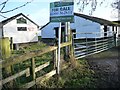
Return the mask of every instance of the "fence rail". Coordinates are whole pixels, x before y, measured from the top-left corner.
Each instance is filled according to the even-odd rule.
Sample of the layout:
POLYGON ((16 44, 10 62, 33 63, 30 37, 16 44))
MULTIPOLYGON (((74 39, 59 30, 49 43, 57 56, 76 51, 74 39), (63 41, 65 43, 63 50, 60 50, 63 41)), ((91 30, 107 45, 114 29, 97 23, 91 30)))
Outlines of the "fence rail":
MULTIPOLYGON (((101 52, 109 49, 115 46, 119 46, 120 44, 120 37, 115 37, 114 35, 112 36, 105 36, 100 38, 96 37, 96 34, 101 34, 101 33, 97 32, 91 32, 93 33, 74 33, 76 36, 76 34, 80 34, 81 36, 81 34, 85 36, 81 38, 73 38, 74 52, 75 59, 79 59, 87 56, 101 52), (91 34, 94 36, 91 38, 89 36, 91 34)), ((104 34, 103 32, 102 35, 103 34, 104 34)))
MULTIPOLYGON (((5 69, 7 67, 12 67, 13 65, 21 63, 25 61, 30 61, 30 63, 31 65, 22 70, 15 73, 4 78, 0 81, 0 85, 2 83, 4 85, 11 81, 21 77, 25 75, 25 79, 30 78, 32 78, 33 79, 29 81, 22 85, 19 85, 20 88, 29 88, 40 82, 45 81, 43 80, 47 79, 56 74, 56 67, 58 62, 57 59, 57 51, 58 47, 56 46, 49 46, 51 47, 46 47, 40 50, 28 52, 18 56, 9 58, 4 60, 1 60, 0 63, 0 69, 5 69), (52 60, 53 58, 53 63, 52 65, 51 61, 47 61, 43 64, 38 66, 36 66, 35 60, 36 61, 35 57, 41 56, 50 52, 54 53, 52 60), (45 73, 43 74, 45 75, 37 76, 37 74, 40 70, 41 71, 46 68, 50 66, 50 65, 54 66, 51 70, 45 73)), ((69 53, 73 54, 72 49, 73 46, 74 48, 74 53, 75 59, 83 58, 84 57, 98 53, 109 49, 115 46, 116 46, 120 45, 120 37, 116 37, 112 36, 109 37, 107 36, 103 38, 98 38, 96 37, 91 39, 87 37, 85 37, 81 39, 76 38, 72 37, 70 37, 70 42, 63 43, 61 44, 61 48, 67 47, 69 50, 67 51, 71 51, 69 53), (68 47, 69 46, 71 47, 68 47)), ((84 33, 87 34, 100 34, 98 33, 84 33)), ((76 33, 79 34, 81 33, 76 33)), ((84 34, 83 32, 82 34, 84 34)))
MULTIPOLYGON (((30 53, 25 53, 22 55, 21 55, 14 57, 9 58, 5 60, 0 61, 0 69, 6 68, 6 67, 15 65, 16 64, 22 63, 24 61, 29 61, 30 59, 31 63, 31 66, 27 68, 24 70, 20 71, 15 74, 2 79, 0 82, 3 85, 22 76, 25 75, 27 76, 25 77, 32 77, 33 80, 24 84, 25 85, 21 85, 18 87, 23 88, 29 88, 33 86, 37 83, 46 79, 47 79, 56 74, 56 69, 54 68, 50 71, 49 72, 44 74, 44 75, 37 77, 36 78, 36 73, 51 65, 51 62, 49 61, 43 64, 36 67, 35 62, 35 57, 42 56, 42 55, 47 53, 57 51, 54 53, 56 56, 54 57, 57 57, 57 52, 58 47, 56 46, 52 46, 48 47, 46 49, 46 47, 40 50, 34 51, 28 52, 30 53)), ((61 46, 61 48, 68 46, 72 44, 71 42, 65 42, 67 43, 62 43, 61 46)), ((55 58, 55 61, 56 62, 57 62, 57 58, 55 58)), ((54 60, 52 60, 53 62, 54 62, 54 60)), ((53 63, 55 64, 57 64, 55 63, 53 63)))

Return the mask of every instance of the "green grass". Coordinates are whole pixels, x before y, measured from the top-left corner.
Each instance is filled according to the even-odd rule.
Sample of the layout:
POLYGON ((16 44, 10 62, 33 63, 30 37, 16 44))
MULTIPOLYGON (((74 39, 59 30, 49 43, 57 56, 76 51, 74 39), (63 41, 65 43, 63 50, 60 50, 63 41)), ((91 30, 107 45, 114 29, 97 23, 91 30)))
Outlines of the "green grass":
POLYGON ((59 79, 55 76, 48 80, 43 82, 43 83, 39 85, 39 87, 46 88, 94 88, 96 87, 95 82, 96 80, 92 77, 94 77, 94 71, 90 70, 88 64, 85 60, 80 60, 78 61, 77 62, 77 67, 74 68, 70 67, 62 71, 61 71, 59 79))
MULTIPOLYGON (((20 50, 16 50, 12 51, 12 56, 11 57, 22 55, 22 54, 32 52, 30 51, 40 50, 46 47, 46 48, 49 47, 45 44, 41 42, 39 42, 37 43, 26 44, 26 45, 20 47, 20 50)), ((27 69, 25 68, 31 67, 31 59, 29 59, 27 60, 22 62, 14 65, 12 66, 13 70, 12 74, 15 74, 21 71, 27 69)), ((52 54, 51 52, 49 53, 47 53, 41 56, 35 57, 35 63, 36 67, 37 67, 49 61, 52 61, 52 57, 53 59, 52 54)), ((26 79, 25 75, 24 75, 20 77, 15 80, 16 87, 17 86, 21 85, 32 80, 31 76, 27 78, 26 79)), ((41 70, 41 71, 36 73, 37 78, 38 77, 44 74, 53 69, 53 64, 51 67, 51 65, 47 67, 46 68, 46 69, 41 70)), ((6 78, 5 73, 1 73, 3 74, 3 78, 6 78)))
MULTIPOLYGON (((94 84, 95 79, 93 78, 94 74, 94 72, 87 67, 89 67, 86 61, 84 60, 81 60, 77 61, 78 66, 75 68, 70 67, 65 70, 61 71, 60 75, 59 80, 55 77, 52 77, 49 81, 45 81, 43 84, 39 85, 39 87, 48 88, 61 88, 59 87, 66 88, 90 88, 95 87, 95 82, 94 84)), ((38 43, 36 44, 32 44, 28 46, 22 48, 18 51, 14 51, 13 55, 19 55, 24 53, 27 52, 35 50, 41 49, 48 46, 43 43, 38 43)), ((48 53, 41 56, 37 57, 35 57, 35 61, 37 67, 38 66, 45 63, 46 62, 52 60, 52 53, 48 53)), ((16 65, 15 67, 15 71, 18 72, 20 70, 22 70, 28 67, 30 67, 31 63, 29 59, 28 61, 26 61, 22 63, 16 65)), ((36 73, 37 78, 38 77, 48 72, 53 69, 53 65, 50 65, 50 66, 44 69, 39 72, 36 73)), ((25 78, 23 77, 21 77, 17 79, 18 85, 22 85, 20 84, 27 82, 25 78)))
POLYGON ((39 42, 37 43, 26 44, 25 46, 20 46, 20 49, 18 50, 13 50, 12 52, 12 56, 20 55, 31 51, 39 50, 43 48, 48 47, 45 43, 39 42))

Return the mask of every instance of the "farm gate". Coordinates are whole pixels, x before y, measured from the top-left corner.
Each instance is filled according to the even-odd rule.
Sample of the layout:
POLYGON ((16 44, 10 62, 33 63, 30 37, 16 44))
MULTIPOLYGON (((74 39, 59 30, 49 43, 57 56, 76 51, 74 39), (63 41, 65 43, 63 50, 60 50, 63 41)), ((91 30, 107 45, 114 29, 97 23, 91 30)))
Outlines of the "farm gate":
MULTIPOLYGON (((16 85, 17 88, 29 88, 36 85, 45 80, 51 77, 56 74, 57 70, 56 69, 58 60, 57 59, 57 53, 58 47, 56 46, 51 46, 46 48, 44 48, 40 50, 33 51, 25 53, 24 54, 13 57, 11 57, 5 60, 2 60, 0 63, 0 70, 1 70, 5 71, 3 70, 7 67, 15 67, 13 72, 10 75, 6 76, 1 76, 0 81, 0 88, 1 86, 3 90, 6 90, 11 82, 16 85), (46 57, 43 64, 43 62, 38 64, 37 62, 41 62, 40 61, 38 58, 44 59, 42 58, 45 58, 40 56, 44 56, 44 54, 46 54, 52 57, 49 58, 51 59, 46 61, 46 57)), ((71 55, 74 54, 76 60, 77 59, 82 58, 90 55, 104 51, 116 46, 120 45, 120 37, 115 37, 115 36, 112 32, 111 36, 109 36, 98 38, 97 36, 101 33, 92 32, 94 33, 73 33, 73 36, 78 36, 76 35, 84 36, 80 38, 72 37, 70 34, 70 38, 69 42, 66 42, 61 44, 61 48, 69 47, 71 55), (87 37, 91 35, 95 37, 92 38, 89 38, 87 37), (72 51, 73 49, 73 52, 71 52, 72 51)), ((67 67, 65 65, 61 67, 63 68, 63 69, 67 67)), ((1 74, 4 75, 4 74, 5 73, 1 74)))
POLYGON ((101 52, 109 49, 113 47, 118 46, 120 45, 120 37, 116 37, 116 36, 113 32, 109 33, 109 36, 104 36, 104 34, 106 33, 95 32, 91 32, 93 33, 73 33, 73 36, 83 36, 79 38, 77 38, 73 37, 73 39, 74 53, 75 59, 79 59, 87 56, 101 52), (102 34, 103 36, 101 36, 102 34))

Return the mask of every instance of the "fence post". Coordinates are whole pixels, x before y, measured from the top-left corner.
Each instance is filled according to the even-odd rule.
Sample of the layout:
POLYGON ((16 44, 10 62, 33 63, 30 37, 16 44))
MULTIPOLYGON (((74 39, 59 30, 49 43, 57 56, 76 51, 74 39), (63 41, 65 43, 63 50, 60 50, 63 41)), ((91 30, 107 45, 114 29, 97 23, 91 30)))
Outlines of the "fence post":
MULTIPOLYGON (((70 27, 69 22, 65 22, 65 42, 66 42, 70 41, 68 39, 68 33, 69 27, 69 25, 70 27)), ((68 48, 70 47, 66 46, 64 49, 64 58, 67 62, 68 60, 67 61, 69 55, 68 48)))
POLYGON ((4 37, 6 38, 2 38, 1 40, 0 47, 1 45, 1 50, 2 58, 5 59, 10 57, 11 53, 10 46, 10 42, 8 37, 4 37))
POLYGON ((70 39, 69 37, 71 44, 69 50, 70 56, 70 60, 72 67, 76 67, 77 65, 77 63, 74 56, 74 52, 73 41, 72 36, 73 38, 72 31, 70 31, 70 39))
MULTIPOLYGON (((0 42, 1 50, 1 55, 2 53, 1 58, 4 59, 9 58, 11 56, 10 43, 9 38, 7 37, 3 37, 5 38, 2 38, 0 42)), ((6 76, 10 76, 12 73, 12 66, 7 66, 9 67, 4 68, 4 75, 6 76)), ((7 85, 9 88, 13 88, 13 81, 9 81, 11 82, 7 83, 7 85)), ((3 72, 2 71, 2 73, 3 73, 3 72)))
POLYGON ((13 37, 10 37, 10 48, 12 52, 13 49, 13 37))
POLYGON ((53 62, 54 65, 54 69, 57 69, 57 51, 58 53, 57 49, 53 51, 53 56, 54 64, 53 62))
POLYGON ((72 40, 73 35, 72 34, 72 30, 70 33, 70 43, 71 41, 70 50, 71 56, 74 57, 74 53, 73 55, 74 51, 73 48, 74 50, 73 45, 73 38, 72 40))
POLYGON ((72 38, 72 31, 70 29, 70 22, 68 22, 68 42, 71 42, 71 44, 72 45, 68 46, 68 50, 70 57, 73 57, 73 48, 72 41, 73 43, 72 38))
POLYGON ((114 40, 115 48, 117 46, 116 37, 116 32, 114 32, 114 40))
POLYGON ((32 80, 35 80, 36 77, 35 72, 35 58, 32 58, 31 61, 31 70, 32 80))

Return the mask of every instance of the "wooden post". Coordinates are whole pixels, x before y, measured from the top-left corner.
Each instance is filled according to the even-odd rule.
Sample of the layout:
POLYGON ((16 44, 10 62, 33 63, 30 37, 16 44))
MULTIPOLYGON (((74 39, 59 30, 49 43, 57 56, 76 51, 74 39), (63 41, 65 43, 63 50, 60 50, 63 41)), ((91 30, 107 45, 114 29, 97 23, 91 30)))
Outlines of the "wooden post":
POLYGON ((113 31, 113 34, 114 42, 115 48, 117 46, 116 37, 116 33, 117 27, 116 30, 113 31))
POLYGON ((13 50, 13 37, 10 37, 10 49, 13 50))
POLYGON ((10 46, 10 42, 8 37, 4 37, 6 38, 2 38, 0 43, 1 49, 2 59, 5 59, 10 57, 11 53, 10 46))
MULTIPOLYGON (((2 59, 4 59, 5 61, 5 59, 10 57, 11 55, 10 45, 10 41, 8 37, 4 37, 6 38, 2 38, 1 41, 0 46, 1 44, 1 52, 2 56, 1 54, 2 59)), ((4 75, 6 76, 10 76, 12 73, 12 66, 7 66, 9 67, 5 67, 4 70, 4 75)), ((13 81, 11 81, 6 85, 10 88, 13 88, 13 81)))
MULTIPOLYGON (((70 22, 66 23, 68 24, 68 42, 72 41, 70 39, 70 32, 71 34, 70 27, 70 22)), ((69 53, 69 57, 70 55, 70 46, 68 46, 68 50, 67 50, 69 53)))
POLYGON ((61 48, 60 50, 61 42, 61 23, 60 21, 59 32, 59 36, 58 40, 59 38, 58 43, 58 55, 57 68, 57 73, 59 76, 60 72, 60 60, 61 62, 60 57, 61 53, 60 52, 61 48))
POLYGON ((33 57, 31 60, 31 72, 32 78, 34 81, 36 77, 35 72, 35 59, 33 57))
MULTIPOLYGON (((0 68, 0 81, 2 80, 2 68, 0 68)), ((2 82, 0 82, 0 89, 1 90, 2 90, 2 82)), ((1 57, 0 60, 1 62, 1 57)))
MULTIPOLYGON (((0 60, 2 60, 2 41, 1 37, 0 38, 0 60)), ((2 24, 0 21, 0 29, 2 29, 2 24)), ((2 33, 0 33, 0 36, 1 36, 2 36, 2 33)), ((3 31, 4 30, 2 30, 2 31, 3 31)), ((0 88, 0 90, 1 90, 1 89, 0 88)))
POLYGON ((57 51, 58 53, 57 49, 53 51, 54 55, 53 54, 54 65, 54 69, 57 69, 57 57, 58 59, 57 55, 57 51))
MULTIPOLYGON (((10 45, 9 38, 2 38, 1 44, 2 48, 1 50, 2 52, 2 59, 5 59, 10 57, 11 53, 10 49, 10 45)), ((7 67, 6 69, 5 67, 5 71, 8 76, 11 72, 11 67, 7 67)))
POLYGON ((70 53, 72 57, 74 57, 74 53, 73 55, 74 52, 73 43, 73 38, 72 40, 73 34, 72 36, 72 31, 70 31, 70 43, 71 41, 70 49, 70 53))
POLYGON ((117 43, 117 36, 118 38, 117 34, 118 32, 117 27, 116 25, 115 36, 115 46, 119 45, 117 43))
MULTIPOLYGON (((68 42, 68 28, 69 30, 68 25, 69 25, 67 21, 65 24, 65 42, 68 42)), ((64 52, 64 58, 67 62, 69 54, 68 49, 70 47, 66 46, 64 50, 65 54, 64 52)))
MULTIPOLYGON (((73 41, 72 36, 73 38, 72 31, 70 29, 70 22, 68 22, 68 42, 69 42, 73 43, 72 39, 73 41)), ((71 44, 68 49, 70 57, 73 56, 71 57, 75 56, 73 54, 73 45, 71 44)))
POLYGON ((72 36, 73 38, 72 31, 70 29, 70 22, 68 22, 68 42, 71 42, 71 44, 68 48, 70 60, 72 67, 76 67, 77 65, 76 61, 74 57, 74 48, 72 42, 73 44, 73 40, 72 36))

